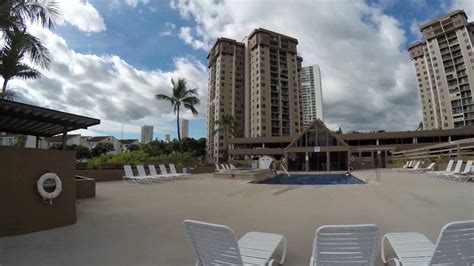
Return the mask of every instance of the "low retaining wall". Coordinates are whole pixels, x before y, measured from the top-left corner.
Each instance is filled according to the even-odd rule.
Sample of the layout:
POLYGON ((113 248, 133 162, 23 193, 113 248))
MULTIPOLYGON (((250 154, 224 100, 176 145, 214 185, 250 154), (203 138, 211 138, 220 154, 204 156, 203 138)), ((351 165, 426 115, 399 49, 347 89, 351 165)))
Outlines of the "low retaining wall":
POLYGON ((0 146, 0 212, 1 216, 0 221, 0 237, 27 233, 50 229, 76 223, 76 185, 74 172, 75 170, 75 152, 71 151, 64 151, 40 149, 34 149, 4 146, 0 146), (62 191, 57 198, 53 200, 51 205, 49 202, 44 202, 37 190, 37 182, 41 175, 47 172, 52 172, 58 175, 62 184, 62 191))
MULTIPOLYGON (((76 170, 76 175, 85 177, 92 178, 97 182, 116 181, 122 181, 124 173, 123 167, 119 169, 96 169, 76 170)), ((196 167, 191 169, 192 174, 212 173, 215 171, 215 167, 207 167, 196 167)), ((137 175, 136 168, 132 167, 135 175, 137 175)), ((183 169, 177 169, 178 173, 183 169)), ((159 172, 158 165, 156 167, 159 172)))
POLYGON ((115 181, 119 181, 123 180, 124 170, 122 169, 101 169, 103 170, 95 169, 92 169, 88 170, 76 170, 76 175, 85 177, 92 178, 97 182, 115 181))
POLYGON ((91 198, 95 197, 96 192, 95 181, 94 179, 81 176, 76 176, 75 181, 76 179, 76 198, 79 199, 87 198, 91 198))

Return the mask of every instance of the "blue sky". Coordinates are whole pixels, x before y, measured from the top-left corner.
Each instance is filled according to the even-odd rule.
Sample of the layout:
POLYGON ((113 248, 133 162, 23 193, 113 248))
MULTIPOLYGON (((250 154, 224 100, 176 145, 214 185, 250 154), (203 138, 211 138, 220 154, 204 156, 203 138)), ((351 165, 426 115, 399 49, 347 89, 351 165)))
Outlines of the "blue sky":
POLYGON ((33 25, 31 31, 43 39, 53 55, 53 63, 50 69, 42 71, 42 78, 34 81, 13 80, 11 87, 19 92, 22 101, 99 118, 103 123, 80 134, 121 136, 123 123, 125 138, 138 138, 141 124, 155 125, 155 137, 161 138, 167 133, 175 136, 176 127, 172 111, 168 105, 153 98, 156 93, 169 93, 171 77, 186 77, 189 86, 198 88, 201 101, 200 114, 197 118, 186 112, 182 115, 190 119, 190 137, 205 137, 205 119, 207 88, 206 55, 215 38, 223 36, 240 40, 254 28, 262 27, 295 37, 299 40, 298 51, 304 60, 302 65, 319 64, 323 78, 324 118, 329 127, 346 130, 414 130, 421 119, 414 71, 405 49, 407 45, 421 37, 417 29, 419 24, 458 8, 464 8, 471 18, 474 9, 468 0, 408 0, 398 1, 392 0, 282 1, 255 1, 241 0, 225 1, 203 0, 199 1, 185 0, 158 1, 152 0, 60 0, 59 5, 63 11, 63 17, 53 32, 33 25))

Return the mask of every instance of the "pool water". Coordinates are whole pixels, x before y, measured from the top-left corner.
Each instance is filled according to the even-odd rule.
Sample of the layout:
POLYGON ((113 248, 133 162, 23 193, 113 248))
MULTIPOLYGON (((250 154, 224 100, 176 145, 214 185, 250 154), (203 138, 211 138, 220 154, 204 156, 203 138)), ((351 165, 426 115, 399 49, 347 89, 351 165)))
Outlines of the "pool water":
POLYGON ((281 184, 304 185, 328 185, 351 184, 366 184, 363 181, 349 174, 323 174, 321 175, 290 175, 292 176, 282 175, 276 176, 259 182, 257 183, 264 184, 281 184))

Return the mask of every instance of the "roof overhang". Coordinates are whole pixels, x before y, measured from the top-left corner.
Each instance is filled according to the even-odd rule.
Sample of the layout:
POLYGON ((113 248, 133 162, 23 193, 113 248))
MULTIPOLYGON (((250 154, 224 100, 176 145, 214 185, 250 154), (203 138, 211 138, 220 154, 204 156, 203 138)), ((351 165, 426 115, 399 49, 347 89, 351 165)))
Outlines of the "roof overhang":
POLYGON ((11 133, 29 135, 47 137, 51 137, 55 135, 79 129, 85 129, 91 126, 100 124, 100 120, 98 119, 72 114, 22 103, 0 99, 0 132, 4 132, 11 133))

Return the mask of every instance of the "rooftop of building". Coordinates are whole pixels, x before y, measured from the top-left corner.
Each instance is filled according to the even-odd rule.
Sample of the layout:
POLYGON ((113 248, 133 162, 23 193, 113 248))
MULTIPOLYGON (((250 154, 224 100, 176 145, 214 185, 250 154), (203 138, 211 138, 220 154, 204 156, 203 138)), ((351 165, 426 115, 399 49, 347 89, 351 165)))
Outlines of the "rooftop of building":
POLYGON ((296 38, 273 31, 268 30, 263 28, 257 28, 259 29, 255 29, 250 33, 248 38, 251 38, 254 34, 259 33, 267 33, 273 35, 278 35, 285 38, 290 40, 296 42, 296 44, 298 44, 298 40, 296 38))
POLYGON ((420 31, 438 22, 460 14, 464 15, 466 18, 467 20, 467 16, 464 10, 458 9, 459 10, 455 10, 447 14, 436 18, 428 22, 421 25, 419 29, 420 29, 420 31))
POLYGON ((434 136, 446 136, 455 135, 474 134, 474 126, 466 126, 468 127, 449 129, 437 129, 431 130, 409 131, 402 131, 380 132, 363 132, 345 133, 340 135, 342 139, 346 140, 363 139, 374 139, 397 138, 425 137, 434 136))
MULTIPOLYGON (((50 138, 45 139, 49 141, 50 142, 54 142, 52 143, 56 142, 61 143, 63 140, 63 136, 61 135, 57 135, 50 138)), ((81 135, 79 134, 68 134, 67 136, 67 140, 69 140, 77 137, 81 137, 81 135)))
MULTIPOLYGON (((240 180, 211 178, 211 174, 193 175, 191 179, 178 181, 145 185, 116 182, 97 182, 97 194, 95 198, 78 200, 77 209, 78 220, 76 224, 55 229, 11 237, 0 238, 1 263, 8 265, 195 265, 182 225, 183 219, 192 219, 227 225, 234 230, 237 238, 250 231, 258 231, 282 234, 288 239, 288 251, 285 266, 308 265, 315 231, 319 226, 331 224, 377 224, 381 235, 390 232, 419 232, 425 234, 432 242, 436 241, 442 227, 452 221, 474 219, 472 190, 474 184, 455 182, 434 178, 424 174, 402 173, 389 170, 381 170, 381 181, 362 185, 271 185, 244 183, 240 180)), ((372 172, 356 171, 355 175, 362 178, 374 176, 372 172)), ((382 265, 378 248, 376 266, 382 265)))
POLYGON ((139 140, 137 139, 119 139, 121 140, 117 140, 122 144, 133 144, 139 142, 139 140))
POLYGON ((112 136, 95 136, 91 137, 84 137, 87 138, 88 141, 93 142, 99 142, 104 140, 108 138, 116 138, 112 136))

